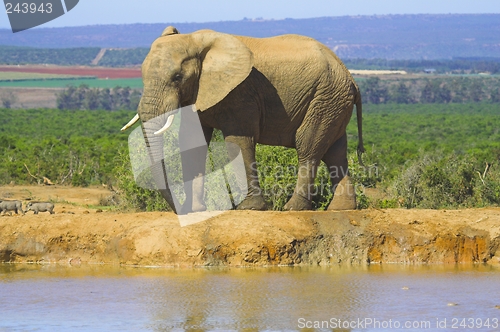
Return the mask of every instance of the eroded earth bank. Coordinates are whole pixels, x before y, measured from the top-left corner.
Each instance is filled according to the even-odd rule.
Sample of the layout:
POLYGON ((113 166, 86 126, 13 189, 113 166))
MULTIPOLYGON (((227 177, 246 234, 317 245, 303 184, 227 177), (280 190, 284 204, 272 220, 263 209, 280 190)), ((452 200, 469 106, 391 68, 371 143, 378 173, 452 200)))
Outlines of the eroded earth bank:
MULTIPOLYGON (((336 212, 276 212, 230 211, 208 220, 189 226, 181 227, 175 214, 166 212, 136 213, 102 212, 92 206, 102 193, 97 189, 66 188, 64 202, 56 203, 55 214, 41 213, 35 216, 31 211, 23 216, 0 216, 0 262, 19 262, 76 264, 97 263, 151 266, 192 266, 225 265, 230 266, 309 265, 387 263, 485 263, 498 264, 500 260, 500 208, 460 210, 413 210, 397 209, 336 212)), ((57 201, 58 195, 52 186, 48 192, 29 192, 37 198, 50 198, 57 201)), ((9 188, 12 199, 26 194, 26 190, 9 188)))

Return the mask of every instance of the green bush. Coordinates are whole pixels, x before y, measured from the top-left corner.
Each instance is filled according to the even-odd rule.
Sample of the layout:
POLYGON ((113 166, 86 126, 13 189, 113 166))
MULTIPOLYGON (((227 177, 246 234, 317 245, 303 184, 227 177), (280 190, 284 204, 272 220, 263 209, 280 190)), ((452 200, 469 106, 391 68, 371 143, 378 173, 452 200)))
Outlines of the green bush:
POLYGON ((135 181, 130 165, 129 152, 121 151, 114 160, 115 167, 113 172, 120 199, 120 208, 125 210, 144 211, 172 211, 172 209, 158 191, 145 189, 138 186, 135 181))
POLYGON ((472 155, 460 155, 450 154, 443 156, 437 152, 430 154, 424 154, 418 159, 408 163, 404 168, 401 173, 394 181, 392 187, 394 196, 398 197, 404 207, 411 208, 429 208, 433 209, 442 208, 476 207, 499 204, 500 188, 500 176, 498 160, 486 166, 472 155))

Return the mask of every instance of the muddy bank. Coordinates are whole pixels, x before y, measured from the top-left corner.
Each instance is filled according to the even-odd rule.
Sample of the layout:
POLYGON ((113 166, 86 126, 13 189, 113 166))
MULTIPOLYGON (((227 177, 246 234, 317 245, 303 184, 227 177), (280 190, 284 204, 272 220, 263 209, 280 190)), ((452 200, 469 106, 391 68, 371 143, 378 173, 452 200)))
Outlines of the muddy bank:
POLYGON ((0 217, 0 262, 24 262, 73 264, 96 263, 173 266, 197 266, 216 265, 239 266, 290 265, 309 265, 387 263, 488 263, 498 264, 500 260, 500 208, 485 209, 437 211, 431 210, 369 210, 342 212, 266 212, 232 211, 206 221, 181 228, 175 215, 171 213, 114 213, 83 209, 70 213, 59 210, 53 215, 46 214, 0 217))

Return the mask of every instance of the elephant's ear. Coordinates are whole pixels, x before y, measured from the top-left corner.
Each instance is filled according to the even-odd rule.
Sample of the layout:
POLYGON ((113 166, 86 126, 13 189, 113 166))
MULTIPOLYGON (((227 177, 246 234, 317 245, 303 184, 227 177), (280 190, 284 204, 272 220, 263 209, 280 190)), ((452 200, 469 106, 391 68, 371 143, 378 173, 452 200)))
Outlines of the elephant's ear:
POLYGON ((202 30, 192 34, 193 39, 200 48, 200 53, 202 60, 202 65, 199 82, 199 87, 196 102, 196 106, 198 110, 203 111, 215 105, 228 95, 231 91, 244 81, 251 71, 253 66, 253 55, 249 48, 234 36, 209 30, 202 30))

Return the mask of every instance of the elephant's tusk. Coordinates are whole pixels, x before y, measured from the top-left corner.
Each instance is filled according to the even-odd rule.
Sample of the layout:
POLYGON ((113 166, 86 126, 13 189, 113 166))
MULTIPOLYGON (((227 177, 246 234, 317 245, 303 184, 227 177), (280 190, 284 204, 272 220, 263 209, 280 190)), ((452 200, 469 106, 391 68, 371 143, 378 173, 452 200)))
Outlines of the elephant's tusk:
POLYGON ((121 131, 125 131, 126 130, 135 124, 139 119, 139 115, 137 113, 125 126, 121 128, 121 131))
POLYGON ((165 125, 159 130, 153 133, 156 135, 158 135, 164 133, 172 124, 174 120, 175 114, 173 114, 168 117, 165 125))

